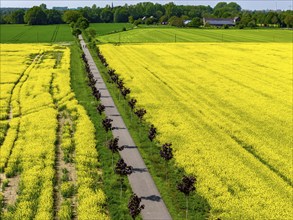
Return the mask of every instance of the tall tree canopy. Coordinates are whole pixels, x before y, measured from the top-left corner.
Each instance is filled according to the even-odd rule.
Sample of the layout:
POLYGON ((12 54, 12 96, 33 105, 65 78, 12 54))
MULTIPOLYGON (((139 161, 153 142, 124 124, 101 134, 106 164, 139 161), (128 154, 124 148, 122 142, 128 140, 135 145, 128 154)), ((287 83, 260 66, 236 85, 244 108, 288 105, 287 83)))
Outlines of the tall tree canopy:
POLYGON ((25 23, 29 24, 30 25, 40 25, 47 24, 47 16, 45 12, 42 8, 38 6, 35 6, 26 11, 24 18, 25 23))
POLYGON ((54 10, 48 10, 46 11, 47 15, 47 23, 50 24, 58 24, 63 23, 62 17, 62 13, 60 11, 54 10))
POLYGON ((21 9, 17 10, 13 12, 12 11, 11 18, 11 23, 18 24, 23 24, 24 22, 24 20, 25 10, 21 9))
POLYGON ((63 17, 63 19, 66 23, 77 22, 78 19, 82 16, 80 12, 76 10, 67 10, 69 11, 65 11, 63 17))
MULTIPOLYGON (((115 22, 129 22, 136 25, 141 24, 167 23, 176 26, 185 26, 187 25, 182 22, 189 20, 193 21, 186 26, 192 27, 198 27, 202 25, 204 17, 209 18, 213 17, 218 18, 224 18, 239 17, 238 27, 254 27, 263 26, 286 27, 292 27, 293 14, 292 10, 284 11, 254 11, 242 10, 240 5, 234 2, 219 2, 213 7, 201 5, 177 5, 172 2, 166 4, 162 4, 149 2, 141 2, 133 5, 113 6, 108 5, 103 8, 98 7, 94 4, 91 8, 87 6, 76 10, 58 11, 47 8, 45 3, 27 10, 7 9, 0 9, 0 23, 15 23, 40 24, 58 24, 63 22, 70 23, 76 23, 79 18, 84 17, 90 23, 102 22, 106 23, 115 22)), ((86 22, 82 22, 82 27, 86 27, 86 22)))

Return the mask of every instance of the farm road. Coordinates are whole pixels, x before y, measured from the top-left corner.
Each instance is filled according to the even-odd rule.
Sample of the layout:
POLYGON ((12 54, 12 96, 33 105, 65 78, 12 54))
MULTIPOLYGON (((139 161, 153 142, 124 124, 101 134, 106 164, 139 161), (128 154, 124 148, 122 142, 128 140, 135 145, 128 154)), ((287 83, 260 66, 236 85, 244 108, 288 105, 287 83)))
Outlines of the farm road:
POLYGON ((162 198, 138 150, 127 128, 115 105, 113 100, 98 70, 88 49, 86 48, 85 43, 81 35, 79 35, 80 43, 86 58, 87 58, 90 69, 94 76, 97 80, 96 87, 101 93, 101 101, 105 107, 105 114, 113 120, 112 126, 118 128, 112 131, 114 137, 119 137, 119 146, 125 145, 129 146, 124 149, 125 150, 119 152, 121 156, 127 164, 133 167, 134 171, 128 178, 133 191, 135 193, 140 197, 142 197, 142 202, 145 206, 141 213, 144 220, 168 220, 172 219, 162 198))

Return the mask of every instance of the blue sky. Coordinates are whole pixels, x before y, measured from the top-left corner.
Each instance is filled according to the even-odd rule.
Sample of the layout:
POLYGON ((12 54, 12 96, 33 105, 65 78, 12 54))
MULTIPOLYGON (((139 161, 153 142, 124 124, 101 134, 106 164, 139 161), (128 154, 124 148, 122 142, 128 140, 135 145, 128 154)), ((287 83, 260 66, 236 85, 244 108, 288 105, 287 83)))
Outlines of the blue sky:
MULTIPOLYGON (((115 5, 134 4, 140 2, 145 2, 147 1, 164 4, 173 1, 171 0, 114 0, 108 1, 98 0, 92 1, 94 0, 73 0, 69 1, 57 0, 1 0, 0 7, 31 7, 35 5, 39 5, 44 2, 48 8, 52 8, 54 6, 67 6, 71 8, 81 7, 88 6, 92 6, 94 3, 98 6, 103 7, 107 4, 111 4, 113 1, 114 7, 115 5)), ((273 10, 277 9, 286 10, 292 10, 293 4, 293 0, 236 0, 232 2, 238 2, 237 3, 244 9, 255 10, 264 10, 268 9, 273 10)), ((222 0, 223 1, 215 0, 174 0, 175 4, 190 5, 209 5, 213 7, 219 2, 230 2, 232 1, 228 1, 222 0)))

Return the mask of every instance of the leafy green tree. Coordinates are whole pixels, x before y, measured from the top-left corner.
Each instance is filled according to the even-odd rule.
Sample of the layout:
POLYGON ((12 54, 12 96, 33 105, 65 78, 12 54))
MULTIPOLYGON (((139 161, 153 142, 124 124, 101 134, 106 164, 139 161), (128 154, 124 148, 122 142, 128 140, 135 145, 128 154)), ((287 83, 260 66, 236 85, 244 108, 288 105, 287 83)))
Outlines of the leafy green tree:
POLYGON ((271 20, 272 24, 279 24, 279 20, 277 15, 274 15, 271 20))
POLYGON ((12 23, 11 19, 12 21, 11 17, 11 13, 7 14, 5 14, 1 15, 1 24, 11 24, 12 23))
POLYGON ((237 16, 241 10, 241 6, 236 3, 232 2, 228 4, 225 2, 219 2, 214 8, 214 13, 213 13, 216 17, 225 18, 230 17, 237 16))
POLYGON ((145 24, 149 25, 154 24, 157 20, 157 19, 153 17, 150 17, 145 20, 145 24))
POLYGON ((157 10, 154 15, 154 17, 158 19, 162 17, 163 16, 163 12, 161 10, 157 10))
POLYGON ((171 18, 172 16, 173 14, 174 16, 174 8, 176 7, 174 3, 172 2, 171 2, 165 5, 165 16, 166 14, 167 18, 171 18))
POLYGON ((293 28, 293 14, 287 14, 284 19, 284 21, 288 28, 293 28))
POLYGON ((252 19, 251 13, 247 12, 243 12, 245 13, 242 13, 240 20, 239 25, 246 27, 248 26, 248 24, 252 19))
POLYGON ((128 20, 129 13, 128 13, 126 9, 122 8, 118 8, 115 10, 114 17, 114 22, 118 23, 121 22, 127 22, 128 20))
POLYGON ((0 15, 0 24, 5 24, 7 22, 4 20, 4 16, 0 15))
POLYGON ((47 16, 43 9, 42 8, 38 6, 35 6, 26 11, 24 18, 24 22, 30 25, 42 25, 47 24, 47 16))
POLYGON ((79 17, 75 25, 75 27, 82 29, 85 29, 89 27, 89 21, 85 18, 83 17, 79 17))
POLYGON ((69 23, 75 22, 73 23, 77 22, 78 19, 82 16, 80 12, 75 10, 67 10, 69 11, 65 11, 63 15, 63 19, 66 23, 71 24, 69 23))
POLYGON ((202 24, 203 26, 203 23, 200 18, 196 17, 195 19, 194 17, 188 25, 190 27, 196 27, 197 28, 201 26, 202 24))
POLYGON ((225 2, 221 2, 217 3, 217 4, 214 8, 214 10, 218 10, 224 8, 228 7, 227 6, 227 3, 225 2))
POLYGON ((241 6, 234 2, 231 2, 227 4, 227 7, 231 10, 236 12, 240 12, 241 10, 241 6))
POLYGON ((79 35, 82 33, 80 29, 76 28, 73 28, 72 30, 72 34, 77 37, 79 35))
POLYGON ((141 18, 136 20, 135 20, 133 24, 136 26, 140 24, 142 24, 142 19, 141 18))
POLYGON ((42 3, 40 6, 41 9, 45 11, 47 8, 46 4, 42 3))
POLYGON ((95 38, 97 33, 95 29, 93 28, 88 28, 87 31, 89 35, 93 38, 95 38))
POLYGON ((251 20, 247 25, 247 27, 252 28, 256 28, 257 26, 255 22, 255 20, 251 20))
POLYGON ((100 14, 102 10, 101 8, 98 8, 95 4, 91 7, 85 7, 79 10, 83 17, 85 17, 90 23, 94 23, 101 22, 100 15, 100 14))
POLYGON ((168 22, 168 17, 165 15, 164 15, 159 19, 160 23, 167 22, 168 22))
POLYGON ((100 16, 101 20, 106 23, 109 23, 113 21, 113 14, 110 8, 104 8, 101 13, 100 16))
POLYGON ((54 9, 50 10, 47 10, 47 23, 50 24, 59 24, 63 23, 62 17, 62 13, 60 11, 56 10, 52 10, 54 9))
POLYGON ((129 16, 128 18, 128 22, 132 24, 134 23, 134 19, 133 16, 129 16))
POLYGON ((17 10, 13 12, 12 11, 11 18, 11 23, 18 24, 23 24, 24 22, 24 20, 25 10, 21 9, 17 10))
POLYGON ((269 24, 273 24, 273 20, 272 22, 274 15, 275 17, 275 13, 271 11, 269 12, 265 15, 264 23, 267 25, 269 24))
POLYGON ((182 27, 184 26, 183 19, 179 17, 175 16, 172 16, 168 21, 170 25, 178 27, 182 27))

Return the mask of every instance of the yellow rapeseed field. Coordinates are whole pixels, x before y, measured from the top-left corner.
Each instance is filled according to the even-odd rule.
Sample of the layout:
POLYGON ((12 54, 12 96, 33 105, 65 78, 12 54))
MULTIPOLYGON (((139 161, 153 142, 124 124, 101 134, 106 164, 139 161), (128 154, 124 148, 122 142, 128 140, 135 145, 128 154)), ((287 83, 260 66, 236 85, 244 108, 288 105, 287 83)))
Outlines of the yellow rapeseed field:
POLYGON ((60 219, 70 219, 72 214, 73 201, 65 195, 75 193, 76 207, 76 214, 79 219, 109 219, 104 209, 106 198, 97 181, 100 172, 97 168, 99 164, 96 148, 95 129, 85 110, 77 101, 70 85, 70 48, 58 45, 20 44, 22 45, 1 44, 1 76, 0 80, 1 86, 1 123, 0 156, 0 175, 9 178, 20 178, 18 186, 13 191, 17 191, 16 202, 13 208, 7 208, 7 203, 2 211, 3 200, 5 193, 5 187, 0 180, 4 193, 0 190, 0 219, 33 219, 46 220, 53 219, 54 210, 56 205, 56 195, 62 195, 57 213, 60 219), (56 160, 63 161, 62 154, 58 157, 56 151, 61 140, 61 150, 67 142, 74 153, 71 166, 76 172, 76 177, 69 180, 59 180, 60 185, 56 187, 56 160), (71 128, 69 135, 62 129, 64 121, 68 122, 71 128))
POLYGON ((170 44, 104 45, 100 46, 100 50, 107 60, 109 66, 117 71, 131 90, 131 97, 137 98, 139 107, 144 107, 147 111, 146 120, 152 123, 158 128, 159 133, 158 140, 162 143, 172 141, 176 164, 190 174, 196 175, 198 180, 197 189, 200 194, 206 198, 211 207, 210 219, 293 219, 292 204, 292 75, 292 44, 288 43, 175 43, 170 44))

